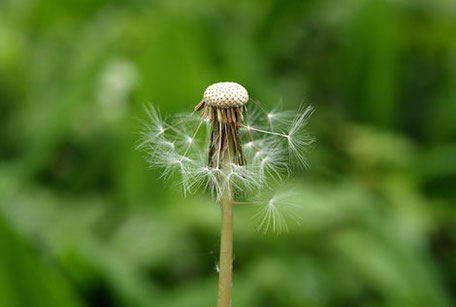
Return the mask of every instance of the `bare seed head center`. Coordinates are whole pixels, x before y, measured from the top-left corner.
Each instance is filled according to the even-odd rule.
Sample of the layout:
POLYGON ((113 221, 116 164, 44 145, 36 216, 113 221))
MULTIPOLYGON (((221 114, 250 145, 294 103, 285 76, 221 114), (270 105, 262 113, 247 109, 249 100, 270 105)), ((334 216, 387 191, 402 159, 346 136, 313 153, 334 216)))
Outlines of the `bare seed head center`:
POLYGON ((223 124, 228 123, 244 123, 244 117, 243 113, 245 109, 245 106, 249 99, 248 91, 240 84, 233 82, 219 82, 209 86, 204 92, 202 101, 195 107, 195 111, 203 110, 201 115, 203 119, 208 118, 212 124, 216 121, 223 124))
POLYGON ((247 90, 241 85, 237 83, 233 82, 220 82, 211 85, 206 89, 203 95, 203 99, 208 106, 227 109, 228 108, 239 108, 245 105, 249 98, 247 90))

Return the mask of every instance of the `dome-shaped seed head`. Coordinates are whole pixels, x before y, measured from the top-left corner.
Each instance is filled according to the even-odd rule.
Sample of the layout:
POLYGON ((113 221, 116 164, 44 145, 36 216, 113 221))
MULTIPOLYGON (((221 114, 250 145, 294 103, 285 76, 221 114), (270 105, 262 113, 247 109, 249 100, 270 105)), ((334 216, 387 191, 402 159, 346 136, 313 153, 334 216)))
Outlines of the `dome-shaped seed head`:
POLYGON ((206 89, 203 95, 203 100, 208 106, 220 108, 237 108, 241 107, 245 105, 249 99, 248 93, 246 89, 241 85, 237 83, 233 82, 220 82, 211 85, 206 89))

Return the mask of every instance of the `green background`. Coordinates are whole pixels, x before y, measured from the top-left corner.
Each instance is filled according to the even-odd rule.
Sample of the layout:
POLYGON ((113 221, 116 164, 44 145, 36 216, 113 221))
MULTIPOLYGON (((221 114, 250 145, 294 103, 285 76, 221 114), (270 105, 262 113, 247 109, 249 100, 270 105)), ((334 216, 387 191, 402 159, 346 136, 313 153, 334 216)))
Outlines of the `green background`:
POLYGON ((31 306, 216 306, 219 210, 207 195, 183 196, 176 181, 161 182, 159 170, 150 170, 137 149, 141 119, 145 119, 144 104, 153 103, 165 113, 189 111, 200 101, 204 89, 213 82, 229 80, 243 84, 254 99, 271 108, 280 102, 288 109, 297 109, 300 104, 311 104, 317 109, 308 128, 318 140, 308 159, 311 169, 296 173, 296 191, 300 193, 302 224, 281 235, 257 233, 258 222, 252 219, 256 209, 243 206, 236 208, 233 306, 452 306, 456 300, 456 2, 452 0, 419 1, 393 0, 287 1, 119 0, 1 0, 0 5, 0 307, 31 306))

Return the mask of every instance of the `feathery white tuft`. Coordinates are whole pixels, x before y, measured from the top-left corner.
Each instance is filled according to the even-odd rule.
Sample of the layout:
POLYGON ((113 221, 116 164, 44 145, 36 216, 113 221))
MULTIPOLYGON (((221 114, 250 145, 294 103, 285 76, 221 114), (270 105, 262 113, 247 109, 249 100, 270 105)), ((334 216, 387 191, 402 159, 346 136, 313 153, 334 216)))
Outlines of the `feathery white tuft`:
POLYGON ((297 201, 299 198, 296 193, 289 191, 282 191, 275 194, 267 200, 258 202, 260 208, 254 217, 258 219, 259 223, 257 230, 265 233, 269 232, 280 233, 289 231, 289 221, 292 221, 297 224, 300 224, 300 219, 297 211, 299 208, 297 201))
POLYGON ((310 146, 314 143, 314 139, 306 130, 306 126, 310 118, 314 111, 313 106, 309 106, 305 108, 300 106, 298 113, 292 122, 288 134, 288 145, 289 151, 291 155, 298 163, 298 165, 306 167, 308 166, 307 162, 304 155, 310 146))
MULTIPOLYGON (((147 108, 148 121, 144 129, 141 133, 142 141, 138 146, 146 152, 148 161, 151 167, 156 167, 162 170, 161 176, 166 179, 175 174, 180 177, 179 183, 185 193, 192 193, 200 189, 208 190, 216 199, 220 199, 224 190, 229 189, 229 195, 248 194, 258 194, 265 189, 269 189, 274 184, 285 180, 292 171, 294 162, 299 166, 306 166, 305 153, 314 140, 306 131, 306 125, 313 111, 312 106, 299 108, 298 112, 282 111, 278 108, 268 112, 254 102, 249 108, 245 115, 245 123, 241 125, 240 141, 246 161, 246 165, 238 165, 234 163, 222 163, 216 167, 208 166, 207 151, 211 127, 207 117, 203 119, 193 113, 180 113, 168 119, 164 119, 156 108, 152 107, 147 108)), ((290 211, 293 207, 289 193, 279 193, 268 201, 257 214, 260 218, 260 229, 267 231, 281 232, 287 230, 286 218, 290 217, 290 211)), ((240 97, 240 101, 244 102, 245 97, 240 97)))

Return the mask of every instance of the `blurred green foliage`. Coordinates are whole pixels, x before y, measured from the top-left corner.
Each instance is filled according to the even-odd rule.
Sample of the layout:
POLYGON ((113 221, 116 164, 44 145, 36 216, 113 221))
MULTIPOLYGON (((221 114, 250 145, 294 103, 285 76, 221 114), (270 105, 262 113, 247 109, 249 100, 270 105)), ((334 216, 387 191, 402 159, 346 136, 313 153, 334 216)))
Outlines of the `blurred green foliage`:
POLYGON ((216 81, 233 80, 245 85, 251 97, 271 107, 283 100, 284 107, 294 109, 302 102, 313 104, 317 110, 309 128, 319 141, 309 158, 312 169, 298 173, 296 181, 300 194, 302 224, 283 236, 256 233, 257 222, 251 219, 254 208, 240 206, 236 212, 234 306, 450 306, 456 303, 456 68, 456 3, 452 0, 421 1, 381 0, 304 1, 292 0, 235 1, 169 0, 96 1, 6 0, 0 1, 0 306, 215 306, 219 211, 216 205, 205 195, 183 197, 176 183, 159 181, 159 171, 149 169, 135 148, 145 104, 152 102, 165 112, 188 111, 198 102, 205 87, 216 81))

